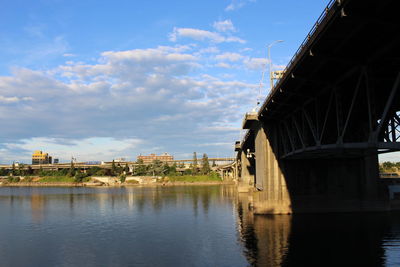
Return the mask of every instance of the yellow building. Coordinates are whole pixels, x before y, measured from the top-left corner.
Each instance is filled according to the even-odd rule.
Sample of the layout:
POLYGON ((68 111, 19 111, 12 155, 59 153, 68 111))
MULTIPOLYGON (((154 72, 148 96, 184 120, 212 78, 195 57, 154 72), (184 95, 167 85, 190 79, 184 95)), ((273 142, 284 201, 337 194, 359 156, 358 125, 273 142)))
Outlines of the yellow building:
POLYGON ((37 164, 51 164, 52 162, 52 157, 47 154, 49 153, 43 153, 42 151, 38 150, 36 152, 35 150, 33 154, 32 155, 32 165, 37 164))

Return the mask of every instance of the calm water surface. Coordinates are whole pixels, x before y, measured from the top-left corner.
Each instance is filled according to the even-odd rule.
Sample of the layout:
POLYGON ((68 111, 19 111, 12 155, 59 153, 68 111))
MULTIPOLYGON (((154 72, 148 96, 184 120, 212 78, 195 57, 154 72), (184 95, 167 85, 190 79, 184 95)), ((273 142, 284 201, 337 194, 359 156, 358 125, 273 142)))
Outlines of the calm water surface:
POLYGON ((249 208, 248 197, 236 194, 233 186, 185 186, 184 187, 130 188, 22 188, 0 187, 0 266, 274 266, 400 266, 400 214, 351 214, 286 216, 255 216, 249 208))

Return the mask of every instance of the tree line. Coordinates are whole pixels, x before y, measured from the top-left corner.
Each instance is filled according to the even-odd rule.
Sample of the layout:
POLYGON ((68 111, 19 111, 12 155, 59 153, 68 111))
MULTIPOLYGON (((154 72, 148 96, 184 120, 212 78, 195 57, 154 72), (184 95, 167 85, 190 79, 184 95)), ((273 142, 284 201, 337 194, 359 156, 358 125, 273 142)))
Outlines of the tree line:
MULTIPOLYGON (((72 160, 69 168, 57 170, 32 169, 30 165, 26 168, 24 164, 20 164, 17 166, 13 163, 11 169, 0 168, 0 176, 39 176, 43 177, 48 176, 64 176, 75 177, 78 181, 90 176, 121 176, 125 175, 142 176, 165 176, 188 175, 208 175, 212 173, 207 154, 203 154, 200 165, 198 161, 196 151, 193 154, 193 160, 188 169, 185 167, 184 163, 174 163, 171 165, 166 162, 162 162, 159 160, 155 160, 149 164, 144 164, 143 160, 139 159, 131 168, 126 164, 122 165, 113 160, 111 167, 108 169, 95 166, 85 169, 76 168, 72 160)), ((215 162, 213 162, 212 166, 216 166, 215 162)))
POLYGON ((400 170, 400 162, 391 162, 388 161, 381 163, 379 166, 381 172, 396 172, 400 170))

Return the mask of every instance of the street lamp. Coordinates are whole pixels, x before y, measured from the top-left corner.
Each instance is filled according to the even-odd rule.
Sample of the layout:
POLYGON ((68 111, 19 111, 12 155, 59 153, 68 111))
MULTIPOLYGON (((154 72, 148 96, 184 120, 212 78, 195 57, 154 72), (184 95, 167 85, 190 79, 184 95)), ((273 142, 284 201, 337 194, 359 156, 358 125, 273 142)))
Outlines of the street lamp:
POLYGON ((283 42, 283 40, 277 40, 273 42, 267 46, 268 48, 268 56, 269 64, 270 80, 270 90, 272 90, 273 86, 272 68, 272 64, 270 52, 271 47, 276 44, 279 43, 283 42))

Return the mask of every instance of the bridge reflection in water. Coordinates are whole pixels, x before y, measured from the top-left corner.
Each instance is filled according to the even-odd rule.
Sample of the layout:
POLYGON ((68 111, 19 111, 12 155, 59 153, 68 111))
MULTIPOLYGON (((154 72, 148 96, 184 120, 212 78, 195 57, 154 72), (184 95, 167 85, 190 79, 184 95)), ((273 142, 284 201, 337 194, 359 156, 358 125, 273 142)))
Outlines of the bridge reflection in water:
POLYGON ((400 213, 336 214, 323 214, 267 215, 255 215, 251 210, 250 203, 245 195, 240 194, 238 198, 238 221, 240 238, 244 247, 244 253, 251 266, 373 266, 400 266, 400 213))

